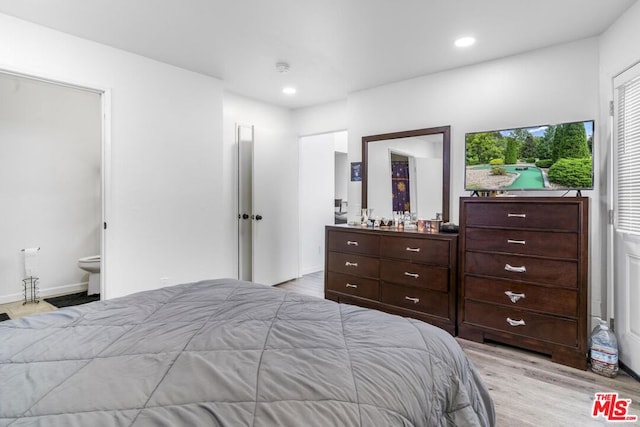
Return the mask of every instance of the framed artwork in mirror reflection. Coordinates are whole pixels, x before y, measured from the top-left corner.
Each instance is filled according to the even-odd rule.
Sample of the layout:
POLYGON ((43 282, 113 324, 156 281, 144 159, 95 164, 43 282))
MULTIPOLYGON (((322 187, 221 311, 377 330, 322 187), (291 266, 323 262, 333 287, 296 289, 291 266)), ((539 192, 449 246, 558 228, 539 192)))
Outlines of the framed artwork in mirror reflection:
POLYGON ((360 162, 352 162, 351 165, 351 181, 354 182, 362 181, 362 163, 360 162))

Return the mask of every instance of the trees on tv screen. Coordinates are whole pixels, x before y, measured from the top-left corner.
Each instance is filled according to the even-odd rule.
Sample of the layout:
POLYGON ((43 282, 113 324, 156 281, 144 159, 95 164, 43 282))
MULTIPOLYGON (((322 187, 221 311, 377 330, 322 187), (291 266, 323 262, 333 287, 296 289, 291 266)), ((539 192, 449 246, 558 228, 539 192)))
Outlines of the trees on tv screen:
POLYGON ((593 188, 593 165, 592 156, 593 134, 593 121, 585 121, 532 127, 470 133, 465 136, 466 165, 465 186, 466 190, 511 190, 580 189, 593 188))

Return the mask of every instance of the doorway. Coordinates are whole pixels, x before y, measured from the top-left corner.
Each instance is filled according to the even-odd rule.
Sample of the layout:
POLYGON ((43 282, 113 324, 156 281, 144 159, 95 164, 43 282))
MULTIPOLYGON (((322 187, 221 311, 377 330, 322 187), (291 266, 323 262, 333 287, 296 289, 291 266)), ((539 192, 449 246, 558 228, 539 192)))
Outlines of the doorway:
POLYGON ((636 373, 640 373, 640 305, 640 193, 637 188, 638 178, 640 174, 640 62, 614 78, 613 150, 614 155, 613 204, 615 219, 611 231, 613 238, 613 283, 610 288, 614 290, 615 331, 618 338, 620 362, 636 373))
MULTIPOLYGON (((22 299, 22 290, 18 285, 25 274, 19 250, 38 246, 39 297, 76 292, 86 289, 89 274, 78 267, 78 259, 101 254, 104 267, 105 155, 105 95, 103 91, 0 69, 0 193, 5 201, 3 239, 0 243, 0 302, 22 299)), ((104 275, 101 275, 101 293, 104 299, 104 275)))
POLYGON ((297 198, 298 186, 297 149, 295 137, 292 132, 248 125, 236 125, 236 138, 238 165, 238 276, 240 280, 246 280, 269 285, 276 285, 297 277, 298 269, 298 209, 297 198))
POLYGON ((299 138, 299 173, 300 191, 299 195, 300 215, 300 274, 304 275, 319 271, 324 270, 325 236, 325 226, 334 224, 341 220, 347 223, 348 211, 348 180, 349 168, 347 160, 347 131, 340 131, 307 136, 299 138))

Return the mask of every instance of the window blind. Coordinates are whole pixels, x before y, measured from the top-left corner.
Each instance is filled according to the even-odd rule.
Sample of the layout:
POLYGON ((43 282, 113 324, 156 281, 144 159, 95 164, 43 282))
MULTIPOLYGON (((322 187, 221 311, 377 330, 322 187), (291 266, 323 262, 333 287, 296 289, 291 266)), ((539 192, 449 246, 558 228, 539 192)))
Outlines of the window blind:
POLYGON ((618 88, 617 105, 618 110, 617 119, 617 218, 616 227, 620 230, 640 233, 640 76, 621 84, 618 88))

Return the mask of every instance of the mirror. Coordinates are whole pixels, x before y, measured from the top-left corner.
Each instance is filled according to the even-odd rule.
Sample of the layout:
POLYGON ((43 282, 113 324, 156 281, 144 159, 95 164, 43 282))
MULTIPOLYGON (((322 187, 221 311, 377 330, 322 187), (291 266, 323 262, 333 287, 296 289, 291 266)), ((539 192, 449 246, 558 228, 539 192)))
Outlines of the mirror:
POLYGON ((374 217, 392 218, 393 211, 398 210, 416 212, 420 219, 433 219, 438 212, 442 212, 442 218, 445 222, 449 221, 450 162, 450 126, 439 127, 367 136, 362 137, 362 208, 370 208, 374 217))

